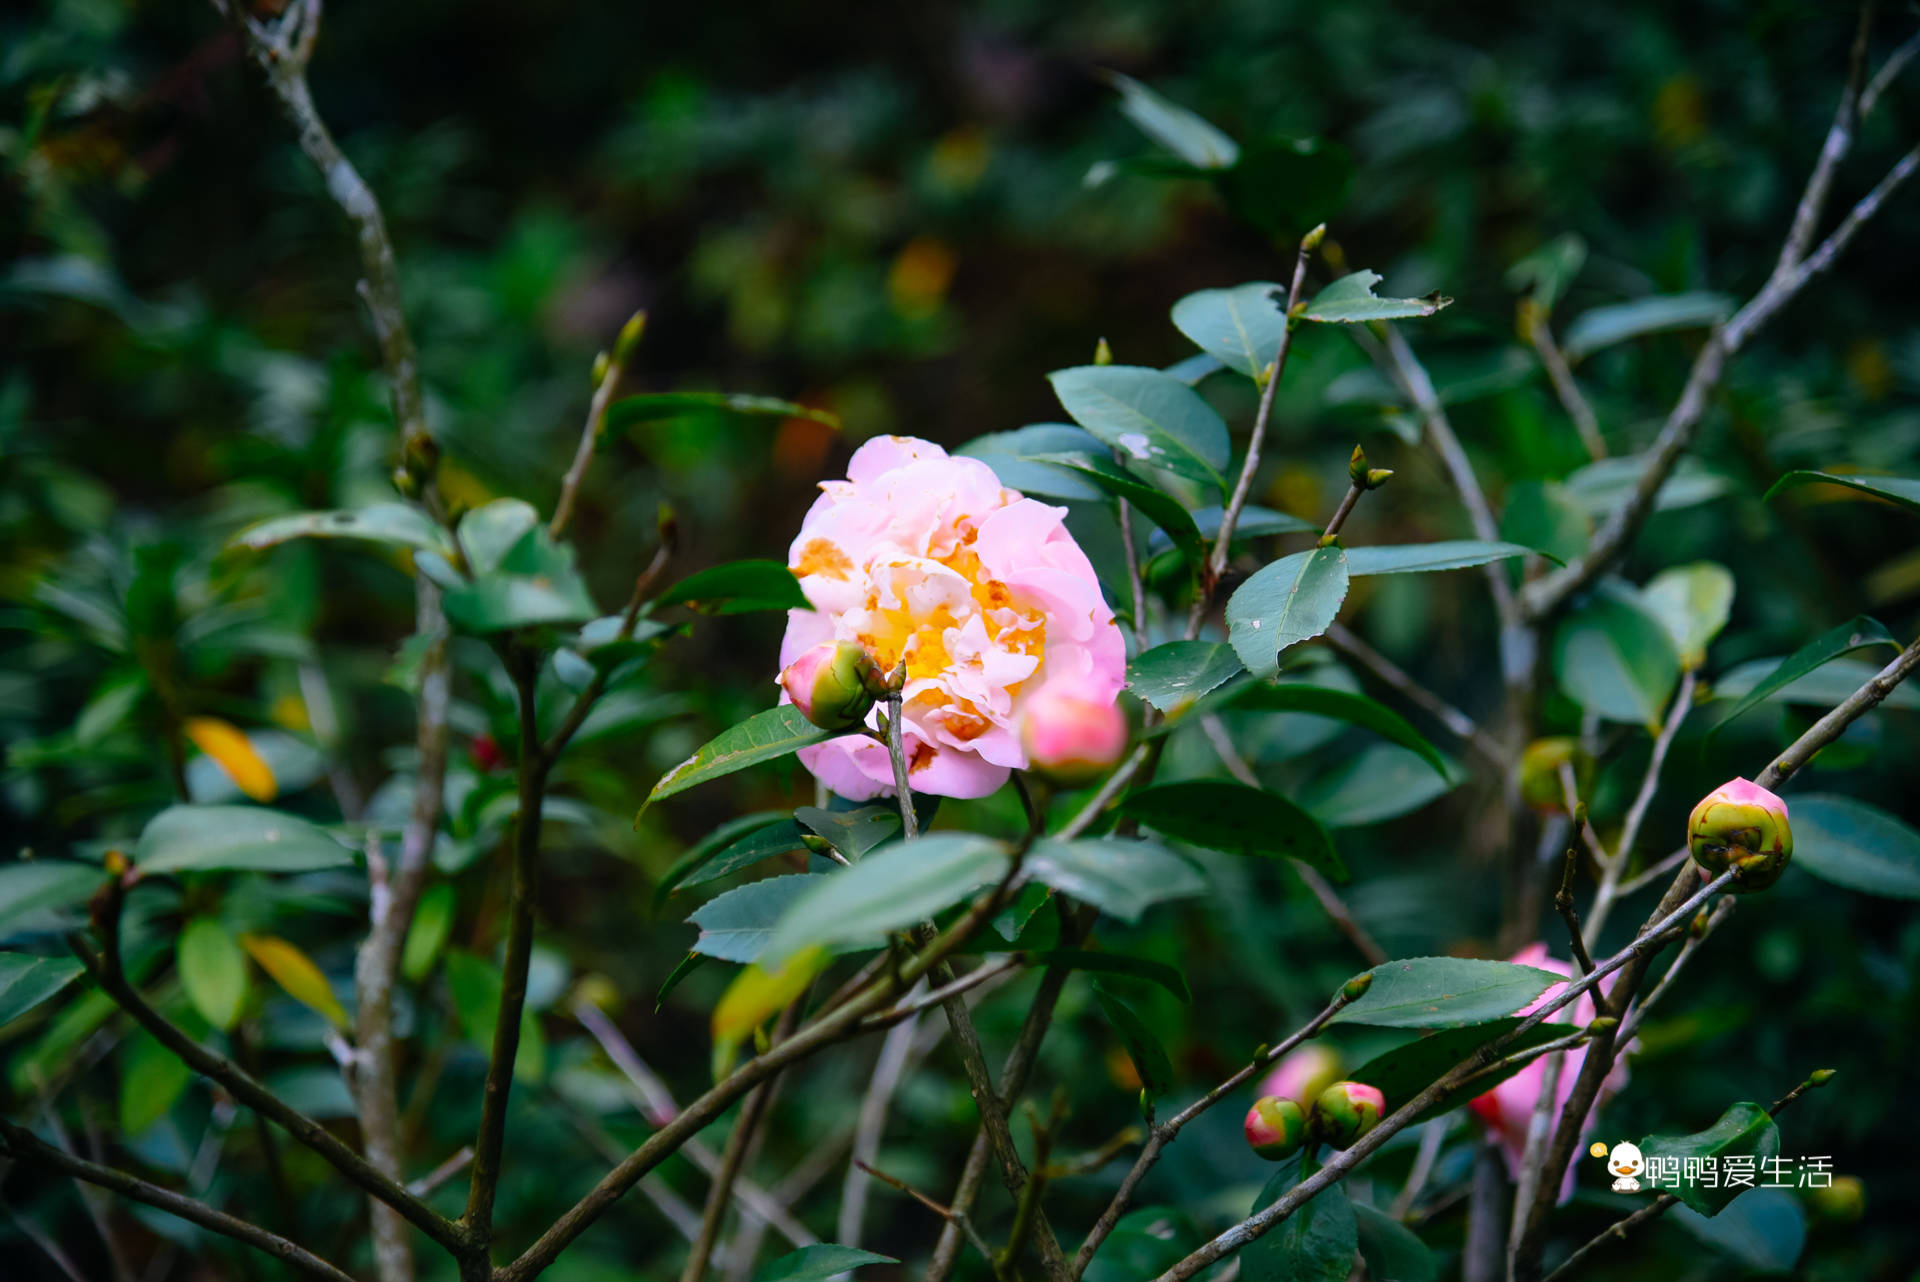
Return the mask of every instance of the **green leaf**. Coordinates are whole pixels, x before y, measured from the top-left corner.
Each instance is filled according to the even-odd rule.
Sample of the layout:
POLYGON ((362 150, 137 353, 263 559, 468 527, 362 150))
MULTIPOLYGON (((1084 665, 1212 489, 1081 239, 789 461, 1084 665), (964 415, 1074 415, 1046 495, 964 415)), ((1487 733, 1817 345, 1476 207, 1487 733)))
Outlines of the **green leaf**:
POLYGON ((758 611, 812 608, 791 571, 784 563, 771 560, 744 560, 703 569, 679 581, 656 601, 656 609, 682 604, 699 612, 722 615, 758 611))
POLYGON ((1771 1274, 1791 1273, 1804 1250, 1807 1234, 1805 1213, 1795 1193, 1782 1188, 1759 1187, 1745 1190, 1711 1219, 1681 1205, 1672 1211, 1673 1221, 1700 1240, 1749 1270, 1771 1274))
MULTIPOLYGON (((1378 1087, 1386 1100, 1386 1112, 1396 1111, 1491 1040, 1509 1033, 1523 1021, 1510 1017, 1433 1033, 1379 1054, 1349 1075, 1349 1079, 1378 1087)), ((1439 1099, 1414 1121, 1430 1120, 1466 1103, 1519 1072, 1524 1065, 1515 1066, 1477 1079, 1439 1099)), ((1569 1026, 1548 1020, 1520 1035, 1502 1054, 1509 1056, 1568 1034, 1569 1026)))
POLYGON ((151 688, 145 674, 136 671, 117 674, 102 682, 76 718, 73 727, 74 736, 80 746, 87 748, 95 747, 110 734, 122 726, 151 688))
POLYGON ((61 860, 27 859, 0 866, 0 938, 9 934, 16 924, 41 913, 62 911, 85 903, 108 877, 100 866, 61 860))
POLYGON ((1566 330, 1560 346, 1569 361, 1577 361, 1607 346, 1652 333, 1712 327, 1724 321, 1734 310, 1734 299, 1720 293, 1695 292, 1647 297, 1591 309, 1576 317, 1566 330))
MULTIPOLYGON (((1882 664, 1837 657, 1801 675, 1784 686, 1770 691, 1766 697, 1770 701, 1825 709, 1844 701, 1881 670, 1882 664)), ((1746 696, 1775 668, 1775 660, 1762 659, 1740 665, 1723 675, 1714 685, 1715 694, 1728 697, 1746 696)), ((1890 690, 1880 704, 1881 708, 1920 710, 1920 686, 1902 682, 1890 690)))
POLYGON ((1592 518, 1566 494, 1563 486, 1556 482, 1522 481, 1509 486, 1500 521, 1500 534, 1509 542, 1535 549, 1563 564, 1583 554, 1591 544, 1592 518))
POLYGON ((1661 571, 1640 590, 1640 603, 1662 623, 1672 639, 1684 670, 1696 670, 1704 663, 1706 647, 1726 627, 1736 586, 1731 571, 1721 564, 1702 561, 1661 571))
POLYGON ((1196 169, 1213 170, 1229 168, 1238 160, 1240 151, 1233 139, 1197 114, 1168 100, 1133 78, 1116 72, 1107 72, 1104 78, 1121 93, 1121 112, 1150 139, 1171 151, 1196 169))
MULTIPOLYGON (((1591 519, 1604 519, 1635 490, 1652 459, 1645 454, 1602 459, 1582 467, 1563 479, 1561 487, 1563 495, 1591 519)), ((1732 489, 1731 481, 1690 457, 1682 457, 1655 494, 1654 512, 1685 508, 1714 500, 1732 489)))
POLYGON ((1275 359, 1286 328, 1284 288, 1271 282, 1255 282, 1228 289, 1208 289, 1188 295, 1173 306, 1172 319, 1177 329, 1205 352, 1241 374, 1257 378, 1275 359))
POLYGON ((503 498, 480 505, 463 516, 458 527, 459 538, 473 572, 477 575, 490 574, 500 569, 508 554, 540 524, 539 512, 530 504, 521 499, 503 498))
POLYGON ((134 860, 141 874, 244 870, 287 873, 350 866, 355 854, 318 827, 302 819, 265 808, 234 805, 177 805, 164 810, 146 825, 136 846, 134 860))
POLYGON ((1036 880, 1125 921, 1135 922, 1156 902, 1202 894, 1206 885, 1198 872, 1184 860, 1156 843, 1126 839, 1082 839, 1071 841, 1043 840, 1034 845, 1024 868, 1036 880))
POLYGON ((1765 498, 1770 500, 1777 493, 1803 485, 1821 483, 1845 487, 1883 499, 1920 514, 1920 479, 1842 474, 1808 470, 1798 470, 1785 474, 1767 491, 1765 498))
POLYGON ((1578 234, 1568 233, 1559 236, 1512 265, 1504 276, 1506 285, 1517 292, 1526 292, 1542 309, 1543 313, 1550 313, 1569 285, 1587 261, 1587 245, 1578 234))
MULTIPOLYGON (((1899 648, 1898 643, 1879 622, 1867 616, 1861 615, 1826 632, 1782 661, 1763 679, 1752 685, 1729 712, 1715 724, 1714 733, 1760 703, 1843 655, 1860 648, 1883 645, 1899 648)), ((1724 677, 1718 685, 1720 693, 1731 693, 1724 677)))
POLYGON ((821 1282, 862 1265, 876 1263, 898 1263, 898 1259, 855 1248, 833 1244, 813 1244, 775 1259, 755 1275, 755 1282, 821 1282))
POLYGON ((686 976, 709 960, 705 955, 690 951, 675 967, 656 993, 655 1012, 658 1013, 671 993, 686 976))
POLYGON ((1106 494, 1127 501, 1164 533, 1189 556, 1198 559, 1204 550, 1200 534, 1188 510, 1182 503, 1103 456, 1046 455, 1037 460, 1058 465, 1088 477, 1106 494))
MULTIPOLYGON (((1779 1155, 1780 1139, 1777 1127, 1762 1105, 1743 1101, 1732 1106, 1708 1129, 1685 1136, 1647 1136, 1638 1145, 1650 1168, 1655 1157, 1711 1159, 1716 1165, 1729 1156, 1752 1156, 1756 1170, 1764 1171, 1766 1161, 1779 1155)), ((1708 1186, 1682 1178, 1677 1184, 1657 1186, 1677 1196, 1687 1207, 1705 1216, 1715 1215, 1743 1190, 1708 1186)))
POLYGON ((721 733, 664 775, 655 785, 641 808, 641 813, 654 802, 747 767, 778 758, 830 737, 830 733, 812 724, 792 705, 784 705, 759 713, 721 733))
POLYGON ((758 961, 773 966, 809 946, 879 945, 889 932, 914 926, 997 881, 1006 871, 1007 849, 1003 843, 969 833, 941 833, 886 847, 850 867, 812 878, 814 884, 787 910, 758 961))
POLYGON ((451 882, 439 882, 425 889, 419 900, 403 946, 401 966, 403 974, 408 981, 418 983, 429 974, 451 934, 456 907, 456 894, 451 882))
POLYGON ((1236 709, 1304 713, 1345 722, 1368 730, 1421 756, 1443 780, 1452 785, 1447 759, 1404 718, 1374 699, 1347 691, 1291 682, 1282 684, 1250 683, 1229 694, 1223 706, 1236 709))
POLYGON ((1174 640, 1142 653, 1127 665, 1127 688, 1158 711, 1167 712, 1195 700, 1241 673, 1244 667, 1229 645, 1216 642, 1174 640))
POLYGON ((1409 814, 1451 791, 1467 776, 1462 766, 1443 755, 1444 773, 1437 777, 1428 758, 1394 744, 1379 744, 1340 758, 1333 766, 1310 780, 1298 793, 1300 805, 1330 829, 1361 826, 1409 814))
POLYGON ((1199 1245, 1200 1237, 1191 1220, 1180 1210, 1164 1206, 1151 1206, 1124 1214, 1084 1272, 1084 1282, 1135 1282, 1159 1276, 1199 1245))
POLYGON ((1183 973, 1176 967, 1164 963, 1103 950, 1057 948, 1033 954, 1030 960, 1042 967, 1057 967, 1136 979, 1155 984, 1186 1005, 1192 1005, 1192 993, 1183 973))
POLYGON ((860 807, 852 810, 836 811, 813 807, 799 807, 794 813, 795 820, 811 832, 826 840, 842 855, 851 861, 857 861, 899 832, 902 825, 899 811, 893 804, 860 807))
POLYGON ((82 966, 73 959, 40 957, 14 953, 0 953, 0 1029, 57 994, 82 973, 82 966))
MULTIPOLYGON (((492 1046, 502 998, 502 981, 499 966, 463 949, 451 949, 446 956, 445 974, 463 1039, 485 1052, 492 1046)), ((535 1012, 529 1007, 522 1008, 520 1036, 513 1067, 514 1079, 537 1084, 544 1076, 546 1061, 545 1040, 535 1012)))
POLYGON ((1077 501, 1099 501, 1106 493, 1088 478, 1068 468, 1038 460, 1043 457, 1074 455, 1085 458, 1106 456, 1109 448, 1081 427, 1063 424, 1036 424, 1005 432, 992 433, 977 437, 955 452, 961 455, 988 463, 1003 485, 1027 494, 1077 501))
POLYGON ((1534 554, 1534 549, 1511 543, 1474 540, 1453 540, 1411 545, 1368 545, 1346 549, 1349 572, 1355 577, 1383 574, 1445 571, 1476 567, 1497 560, 1534 554))
POLYGON ((725 892, 695 910, 687 920, 701 931, 691 951, 728 961, 748 963, 759 957, 780 919, 795 901, 819 883, 820 877, 798 874, 777 876, 748 883, 725 892))
POLYGON ((1166 1094, 1173 1085, 1173 1071, 1170 1059, 1150 1025, 1123 999, 1096 980, 1092 987, 1096 1000, 1108 1021, 1120 1038, 1147 1093, 1156 1097, 1166 1094))
MULTIPOLYGON (((444 592, 443 604, 448 618, 462 629, 483 634, 539 625, 584 623, 595 618, 599 613, 575 564, 575 550, 570 544, 556 544, 537 523, 499 556, 493 568, 479 568, 497 552, 493 519, 482 522, 484 553, 476 562, 476 578, 457 581, 444 592)), ((461 526, 463 543, 471 542, 466 527, 483 513, 498 514, 507 534, 518 525, 506 519, 519 511, 512 500, 502 500, 470 513, 461 526)))
POLYGON ((249 984, 246 955, 236 939, 218 919, 198 915, 186 923, 177 941, 176 962, 181 984, 193 1006, 209 1024, 223 1031, 230 1031, 240 1019, 249 984))
POLYGON ((718 392, 665 392, 638 394, 613 401, 606 409, 605 430, 616 431, 647 422, 700 414, 729 414, 747 416, 809 419, 839 430, 841 420, 829 411, 776 398, 751 394, 718 392))
POLYGON ((650 901, 655 912, 674 891, 686 885, 717 879, 725 873, 708 874, 708 862, 721 858, 736 844, 743 844, 764 833, 768 839, 768 847, 742 862, 734 863, 727 871, 735 871, 763 858, 801 848, 799 826, 776 811, 754 813, 729 820, 703 838, 674 862, 655 887, 650 901), (790 842, 771 848, 778 841, 790 842))
POLYGON ((1347 593, 1350 573, 1346 552, 1336 545, 1293 554, 1260 569, 1235 591, 1226 609, 1230 643, 1248 670, 1259 676, 1277 671, 1279 654, 1293 644, 1321 635, 1334 620, 1347 593))
POLYGON ((1306 305, 1304 316, 1308 320, 1331 323, 1358 323, 1430 316, 1453 301, 1435 292, 1419 299, 1379 298, 1374 291, 1382 276, 1370 270, 1360 270, 1335 280, 1306 305))
POLYGON ((684 889, 709 883, 772 858, 804 850, 803 833, 799 824, 789 818, 758 828, 719 849, 680 879, 678 888, 684 889))
POLYGON ((1604 719, 1652 727, 1658 725, 1681 671, 1680 657, 1665 624, 1641 604, 1636 593, 1620 585, 1605 585, 1569 612, 1556 630, 1552 645, 1553 671, 1562 690, 1585 710, 1604 719))
POLYGON ((1355 1203, 1353 1207, 1357 1226, 1358 1248, 1366 1264, 1369 1282, 1434 1282, 1438 1275, 1438 1262, 1433 1254, 1412 1230, 1385 1213, 1365 1204, 1355 1203))
POLYGON ((1057 397, 1076 422, 1131 461, 1155 466, 1224 491, 1223 473, 1230 461, 1230 442, 1225 422, 1193 389, 1154 368, 1115 365, 1074 367, 1049 375, 1057 397))
MULTIPOLYGON (((1242 1253, 1246 1282, 1344 1282, 1351 1272, 1358 1245, 1358 1228, 1352 1204, 1343 1185, 1334 1184, 1304 1204, 1275 1228, 1248 1244, 1242 1253)), ((1277 1202, 1300 1180, 1296 1163, 1288 1163, 1271 1177, 1252 1208, 1257 1212, 1277 1202)))
POLYGON ((1839 795, 1815 794, 1793 799, 1790 818, 1794 841, 1793 864, 1824 880, 1860 892, 1881 897, 1913 900, 1920 899, 1920 833, 1891 813, 1867 803, 1839 795))
POLYGON ((1537 968, 1499 961, 1442 957, 1422 957, 1389 962, 1372 969, 1373 983, 1359 1000, 1347 1005, 1332 1020, 1376 1026, 1414 1028, 1457 1028, 1497 1020, 1528 1006, 1553 986, 1566 983, 1566 977, 1537 968))
POLYGON ((169 1113, 192 1079, 192 1069, 149 1034, 142 1030, 127 1042, 122 1056, 118 1116, 120 1132, 126 1138, 138 1137, 169 1113))
POLYGON ((1226 780, 1191 780, 1153 786, 1130 794, 1118 809, 1153 830, 1192 844, 1242 855, 1281 856, 1296 859, 1338 880, 1346 879, 1346 871, 1321 824, 1295 803, 1275 793, 1226 780))
POLYGON ((306 512, 258 522, 233 537, 233 545, 261 551, 298 538, 342 538, 375 542, 451 555, 453 546, 445 530, 420 509, 396 503, 378 503, 356 509, 306 512))

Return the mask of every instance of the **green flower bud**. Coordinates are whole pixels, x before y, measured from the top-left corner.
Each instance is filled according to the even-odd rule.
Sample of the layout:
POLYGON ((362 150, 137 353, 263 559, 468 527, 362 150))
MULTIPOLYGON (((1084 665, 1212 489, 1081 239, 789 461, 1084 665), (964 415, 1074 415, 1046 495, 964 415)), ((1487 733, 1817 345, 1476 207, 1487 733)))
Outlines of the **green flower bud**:
POLYGON ((1281 1160, 1297 1151, 1305 1141, 1307 1133, 1307 1118, 1303 1109, 1293 1100, 1278 1096, 1264 1096, 1255 1102, 1245 1117, 1244 1130, 1248 1143, 1256 1154, 1269 1160, 1281 1160))
POLYGON ((1106 338, 1102 337, 1097 342, 1093 362, 1097 366, 1107 366, 1113 364, 1113 354, 1106 338))
POLYGON ((1343 1080, 1327 1088, 1315 1099, 1309 1121, 1309 1136, 1314 1141, 1338 1149, 1346 1149, 1376 1126, 1385 1111, 1384 1095, 1376 1087, 1343 1080))
POLYGON ((1864 1185, 1857 1176, 1836 1176, 1827 1187, 1816 1187, 1808 1191, 1807 1198, 1814 1213, 1820 1220, 1841 1224, 1856 1223, 1863 1218, 1865 1209, 1864 1185))
POLYGON ((1368 461, 1362 446, 1356 445, 1351 453, 1348 471, 1350 481, 1356 486, 1363 489, 1367 488, 1367 480, 1369 469, 1368 461))
POLYGON ((852 730, 862 726, 878 692, 886 686, 867 650, 854 642, 824 642, 802 653, 780 674, 780 683, 796 708, 813 724, 832 731, 852 730))
POLYGON ((1711 878, 1731 868, 1737 872, 1732 888, 1742 891, 1763 890, 1776 882, 1790 863, 1793 845, 1786 803, 1773 793, 1740 777, 1707 794, 1694 808, 1688 820, 1688 847, 1704 876, 1711 878))
POLYGON ((1344 984, 1340 993, 1348 1003, 1358 1001, 1370 988, 1374 978, 1373 973, 1369 971, 1355 976, 1344 984))
POLYGON ((1594 775, 1594 762, 1574 738, 1561 736, 1535 740, 1524 749, 1520 766, 1520 789, 1523 802, 1539 811, 1564 813, 1566 809, 1566 793, 1560 772, 1562 764, 1573 772, 1576 798, 1590 791, 1594 775))
POLYGON ((624 325, 616 341, 613 358, 615 363, 623 365, 627 363, 643 335, 647 321, 647 314, 644 309, 635 312, 624 325))

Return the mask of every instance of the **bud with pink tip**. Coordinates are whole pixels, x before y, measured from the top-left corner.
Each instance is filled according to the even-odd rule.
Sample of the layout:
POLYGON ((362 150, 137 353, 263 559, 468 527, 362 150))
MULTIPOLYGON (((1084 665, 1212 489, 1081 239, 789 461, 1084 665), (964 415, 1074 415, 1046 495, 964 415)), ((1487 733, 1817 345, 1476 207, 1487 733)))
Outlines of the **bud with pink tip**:
POLYGON ((851 641, 824 642, 805 651, 782 671, 779 682, 796 708, 814 725, 833 731, 853 730, 863 723, 877 696, 886 690, 886 681, 865 648, 851 641))
POLYGON ((1307 1117, 1301 1106, 1292 1099, 1269 1095, 1258 1098, 1247 1114, 1244 1123, 1244 1130, 1248 1143, 1256 1154, 1269 1160, 1280 1160, 1296 1152, 1305 1141, 1307 1130, 1307 1117))
POLYGON ((1695 806, 1688 820, 1688 845, 1693 858, 1709 879, 1731 868, 1738 870, 1732 887, 1739 890, 1765 890, 1780 878, 1791 860, 1793 844, 1786 803, 1774 793, 1743 778, 1737 778, 1712 791, 1695 806))
POLYGON ((1126 719, 1111 696, 1103 696, 1071 678, 1056 678, 1031 695, 1024 706, 1021 739, 1031 767, 1059 782, 1071 785, 1088 782, 1117 763, 1127 748, 1128 729, 1126 719))
POLYGON ((1327 1088, 1315 1099, 1309 1121, 1310 1135, 1316 1141, 1337 1149, 1346 1149, 1372 1129, 1386 1111, 1383 1093, 1375 1087, 1351 1081, 1341 1081, 1327 1088))

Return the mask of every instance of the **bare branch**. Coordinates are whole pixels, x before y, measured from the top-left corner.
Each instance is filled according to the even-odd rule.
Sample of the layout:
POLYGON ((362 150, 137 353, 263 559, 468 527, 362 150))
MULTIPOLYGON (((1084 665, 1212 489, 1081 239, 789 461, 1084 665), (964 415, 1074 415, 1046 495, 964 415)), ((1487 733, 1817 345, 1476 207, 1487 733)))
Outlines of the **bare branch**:
POLYGON ((1535 316, 1529 329, 1528 337, 1540 359, 1557 396, 1575 427, 1590 457, 1595 460, 1607 458, 1608 452, 1595 413, 1578 384, 1553 334, 1544 314, 1535 316))
POLYGON ((1357 663, 1377 679, 1429 714, 1495 768, 1503 772, 1508 769, 1511 760, 1505 750, 1470 717, 1426 688, 1344 625, 1334 622, 1327 631, 1324 638, 1341 654, 1357 663))

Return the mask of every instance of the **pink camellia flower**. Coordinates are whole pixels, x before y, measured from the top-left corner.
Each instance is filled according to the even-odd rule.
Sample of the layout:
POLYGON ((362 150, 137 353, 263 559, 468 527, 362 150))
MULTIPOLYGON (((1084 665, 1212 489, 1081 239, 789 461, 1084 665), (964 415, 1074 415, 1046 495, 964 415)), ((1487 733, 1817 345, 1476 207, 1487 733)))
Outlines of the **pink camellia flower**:
POLYGON ((1127 747, 1128 729, 1126 719, 1110 694, 1103 694, 1104 686, 1080 677, 1061 676, 1050 681, 1024 701, 1021 742, 1031 766, 1065 784, 1084 784, 1118 762, 1127 747))
MULTIPOLYGON (((905 662, 903 728, 913 788, 956 798, 987 796, 1029 761, 1018 731, 1030 695, 1056 680, 1073 679, 1082 697, 1112 703, 1124 683, 1125 647, 1090 563, 1062 523, 1066 511, 1006 490, 986 463, 951 456, 931 442, 909 437, 880 437, 863 444, 850 461, 847 480, 825 482, 790 550, 789 563, 813 609, 791 611, 780 657, 783 668, 823 641, 851 641, 863 646, 884 673, 905 662)), ((800 750, 801 761, 837 794, 861 801, 892 792, 893 773, 887 748, 870 738, 851 734, 800 750)))
MULTIPOLYGON (((1510 1078, 1469 1102, 1469 1107, 1500 1144, 1511 1177, 1517 1181, 1526 1151, 1528 1132, 1547 1077, 1547 1056, 1534 1060, 1510 1078)), ((1560 1053, 1561 1063, 1548 1125, 1556 1125, 1584 1065, 1586 1046, 1560 1053)), ((1544 944, 1534 943, 1507 960, 1566 976, 1572 976, 1571 964, 1552 958, 1544 944)), ((1585 994, 1550 1017, 1547 1022, 1587 1024, 1597 1017, 1592 997, 1585 994)), ((1628 1076, 1624 1055, 1632 1046, 1623 1049, 1601 1087, 1596 1104, 1603 1103, 1625 1086, 1628 1076)), ((1555 998, 1565 985, 1555 984, 1516 1015, 1525 1016, 1555 998)), ((1575 1166, 1570 1164, 1562 1183, 1558 1201, 1565 1203, 1573 1193, 1575 1166)), ((1595 1121, 1591 1110, 1580 1134, 1583 1145, 1595 1121)))
POLYGON ((1739 870, 1733 886, 1741 890, 1762 890, 1778 881, 1791 860, 1793 845, 1787 803, 1772 792, 1743 778, 1735 778, 1706 795, 1691 812, 1688 823, 1688 846, 1703 878, 1709 880, 1733 866, 1739 870))
POLYGON ((1294 1100, 1305 1106, 1310 1105, 1324 1089, 1340 1079, 1343 1065, 1340 1055, 1333 1049, 1322 1044, 1309 1042, 1284 1055, 1257 1087, 1259 1096, 1277 1096, 1294 1100))

